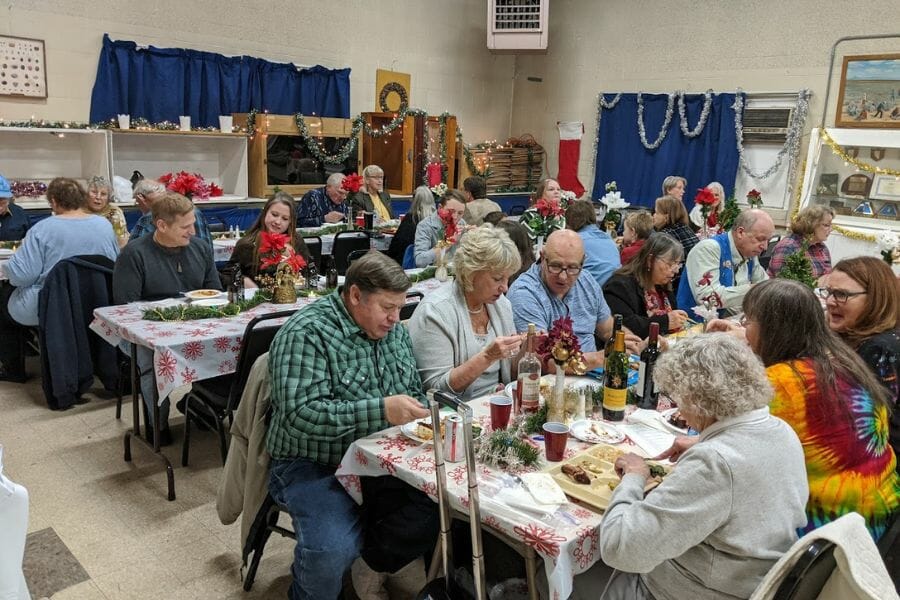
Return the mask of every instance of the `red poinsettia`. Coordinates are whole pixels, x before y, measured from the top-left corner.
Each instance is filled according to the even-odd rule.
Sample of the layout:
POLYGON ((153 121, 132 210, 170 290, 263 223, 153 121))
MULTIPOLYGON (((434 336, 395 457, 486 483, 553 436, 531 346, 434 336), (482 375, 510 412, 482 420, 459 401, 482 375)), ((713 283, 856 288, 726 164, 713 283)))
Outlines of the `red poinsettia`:
POLYGON ((284 263, 288 264, 293 272, 297 274, 306 266, 306 262, 303 257, 295 252, 290 242, 290 236, 286 234, 282 234, 263 232, 260 235, 259 254, 260 259, 259 270, 262 271, 273 267, 277 268, 280 264, 284 263))
POLYGON ((695 203, 701 205, 701 207, 705 207, 710 208, 718 202, 718 198, 709 188, 705 187, 706 188, 699 189, 694 199, 695 203))
POLYGON ((535 208, 542 217, 546 218, 560 216, 564 215, 564 210, 558 201, 541 198, 535 203, 535 208))
POLYGON ((748 204, 752 207, 757 207, 762 205, 762 201, 761 194, 758 190, 753 189, 747 193, 747 198, 748 204))
POLYGON ((583 356, 578 339, 573 330, 573 321, 568 315, 560 318, 553 322, 549 331, 539 342, 537 351, 545 361, 549 356, 560 366, 579 374, 584 373, 586 367, 583 360, 583 356))
POLYGON ((165 185, 167 189, 183 195, 189 198, 206 199, 223 195, 223 190, 216 184, 206 182, 200 174, 183 171, 176 173, 166 173, 159 178, 159 181, 165 185))
POLYGON ((449 245, 455 244, 458 238, 459 232, 458 223, 453 213, 447 209, 441 208, 437 210, 439 218, 444 228, 443 235, 444 241, 449 245))
POLYGON ((363 184, 363 177, 354 172, 344 177, 341 185, 342 189, 346 190, 351 193, 359 192, 363 184))
POLYGON ((262 254, 278 253, 282 252, 290 240, 290 238, 287 234, 279 233, 272 233, 263 231, 260 235, 259 253, 262 254))

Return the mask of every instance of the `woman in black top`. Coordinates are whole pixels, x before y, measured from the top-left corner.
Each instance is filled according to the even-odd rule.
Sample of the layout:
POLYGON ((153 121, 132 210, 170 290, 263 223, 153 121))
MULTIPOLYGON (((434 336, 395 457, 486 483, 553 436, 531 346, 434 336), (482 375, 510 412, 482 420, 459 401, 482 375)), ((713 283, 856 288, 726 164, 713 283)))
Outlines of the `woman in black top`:
POLYGON ((436 211, 434 196, 429 188, 423 185, 418 187, 415 191, 409 212, 403 217, 387 251, 387 255, 402 265, 405 252, 408 246, 413 245, 415 240, 415 234, 418 223, 436 211))

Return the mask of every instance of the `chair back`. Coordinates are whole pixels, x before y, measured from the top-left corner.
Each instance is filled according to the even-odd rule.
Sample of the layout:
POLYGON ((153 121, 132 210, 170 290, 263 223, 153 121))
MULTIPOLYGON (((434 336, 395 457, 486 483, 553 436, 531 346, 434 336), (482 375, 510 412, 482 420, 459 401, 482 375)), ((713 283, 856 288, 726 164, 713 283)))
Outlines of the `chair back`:
POLYGON ((510 208, 509 215, 512 216, 519 216, 525 213, 526 207, 523 205, 515 205, 510 208))
POLYGON ((322 259, 322 240, 320 236, 303 236, 303 240, 316 264, 317 267, 321 273, 323 268, 322 259))
POLYGON ((414 244, 409 244, 404 252, 402 263, 402 267, 404 270, 408 269, 412 269, 416 268, 415 259, 414 244))
POLYGON ((207 223, 207 228, 210 233, 222 233, 227 230, 226 223, 218 217, 210 217, 207 223))
POLYGON ((332 250, 332 255, 339 275, 345 275, 350 264, 349 257, 351 253, 357 250, 369 251, 371 245, 369 234, 362 231, 346 231, 336 233, 332 250))
POLYGON ((408 291, 406 297, 406 302, 400 311, 400 317, 401 321, 409 320, 419 304, 424 297, 424 293, 417 291, 408 291))
POLYGON ((759 257, 759 262, 763 269, 768 269, 774 249, 777 244, 782 238, 780 234, 775 234, 770 238, 766 249, 759 257))
POLYGON ((371 251, 369 250, 358 249, 360 250, 354 250, 349 254, 347 258, 348 268, 357 260, 361 258, 371 251))
POLYGON ((833 542, 825 539, 816 539, 810 544, 787 574, 776 591, 773 600, 813 600, 817 599, 836 568, 836 561, 833 554, 836 546, 833 542))
POLYGON ((229 395, 227 410, 232 412, 238 405, 251 369, 258 357, 268 351, 275 336, 280 329, 282 324, 256 326, 263 322, 289 317, 299 310, 295 309, 266 314, 255 318, 248 323, 241 339, 241 346, 238 357, 235 375, 229 395))
POLYGON ((884 558, 891 556, 896 557, 900 561, 900 512, 895 511, 892 521, 885 532, 878 541, 877 545, 880 555, 884 558))

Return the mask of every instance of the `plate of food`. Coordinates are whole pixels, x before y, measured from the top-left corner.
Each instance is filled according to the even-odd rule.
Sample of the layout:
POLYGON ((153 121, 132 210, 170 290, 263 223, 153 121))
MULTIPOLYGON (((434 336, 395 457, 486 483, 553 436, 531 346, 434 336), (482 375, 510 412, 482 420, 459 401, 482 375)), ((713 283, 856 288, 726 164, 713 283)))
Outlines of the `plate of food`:
POLYGON ((576 421, 571 425, 570 430, 571 435, 577 439, 585 442, 597 444, 597 443, 616 444, 624 441, 625 435, 618 429, 614 426, 604 422, 590 419, 576 421))
MULTIPOLYGON (((400 426, 401 433, 407 437, 421 443, 432 443, 434 436, 434 430, 432 424, 432 418, 429 416, 424 418, 409 422, 400 426)), ((473 422, 472 427, 473 439, 479 438, 483 431, 479 423, 473 422)), ((456 413, 442 413, 441 432, 443 434, 445 425, 444 425, 447 415, 456 413)))
POLYGON ((676 407, 661 412, 662 420, 663 424, 676 434, 687 435, 689 426, 682 417, 679 409, 676 407))
POLYGON ((223 295, 222 291, 211 289, 200 289, 191 291, 185 293, 184 296, 192 300, 202 300, 206 299, 217 298, 223 295))
POLYGON ((191 301, 193 306, 210 307, 219 307, 227 305, 229 303, 227 298, 221 297, 213 298, 195 300, 191 301))

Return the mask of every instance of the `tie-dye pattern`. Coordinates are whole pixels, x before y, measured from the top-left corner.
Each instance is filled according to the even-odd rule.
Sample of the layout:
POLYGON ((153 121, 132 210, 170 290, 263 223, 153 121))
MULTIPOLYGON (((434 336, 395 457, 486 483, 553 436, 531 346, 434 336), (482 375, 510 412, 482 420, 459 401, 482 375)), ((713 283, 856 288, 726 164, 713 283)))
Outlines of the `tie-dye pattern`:
POLYGON ((895 471, 896 457, 888 442, 889 422, 887 409, 883 406, 875 407, 870 394, 855 381, 848 378, 839 378, 836 383, 838 396, 850 407, 851 419, 843 418, 833 413, 820 390, 811 358, 772 365, 766 371, 776 392, 770 407, 771 412, 791 425, 803 445, 809 482, 810 496, 807 506, 808 525, 797 532, 800 536, 854 510, 864 517, 870 532, 876 541, 881 537, 900 501, 900 479, 895 471))

